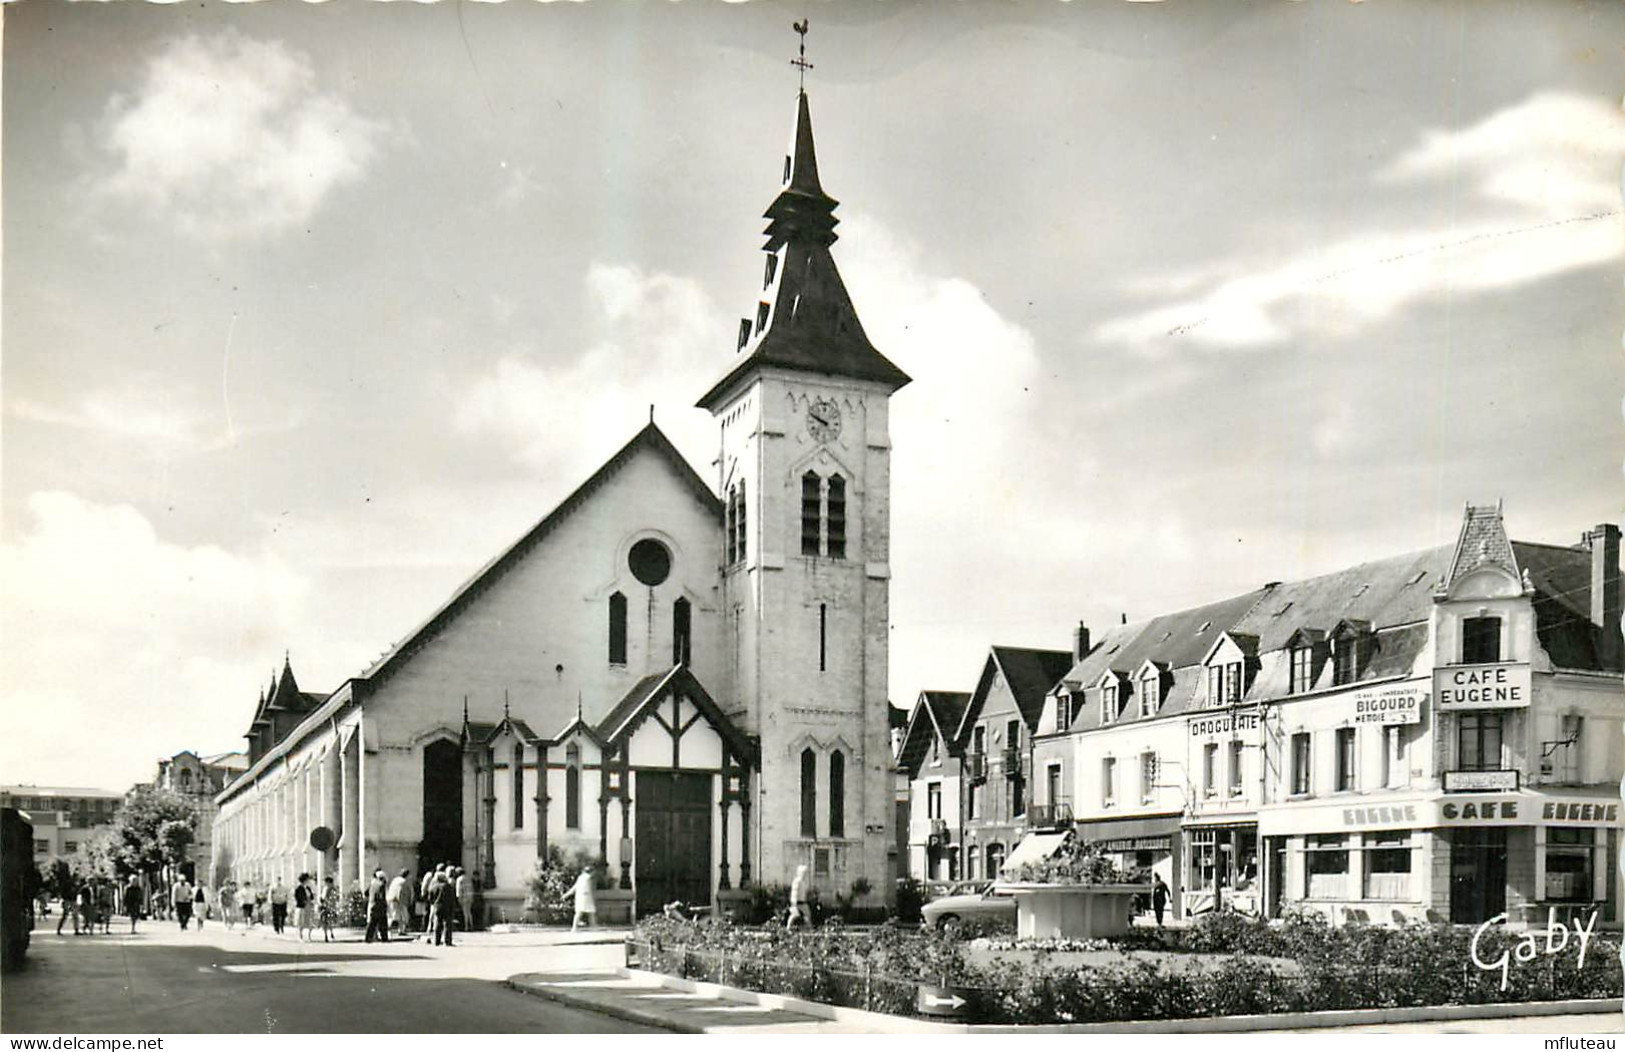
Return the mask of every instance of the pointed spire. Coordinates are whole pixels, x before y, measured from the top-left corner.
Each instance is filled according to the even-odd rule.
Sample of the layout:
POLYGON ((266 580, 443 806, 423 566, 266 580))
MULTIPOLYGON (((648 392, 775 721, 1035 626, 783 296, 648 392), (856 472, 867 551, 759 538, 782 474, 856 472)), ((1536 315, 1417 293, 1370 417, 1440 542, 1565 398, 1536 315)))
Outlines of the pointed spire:
POLYGON ((583 715, 582 702, 582 696, 580 691, 578 689, 578 695, 576 711, 576 718, 578 722, 582 720, 583 715))
POLYGON ((785 159, 781 191, 764 214, 769 220, 764 251, 775 252, 786 243, 800 241, 827 247, 838 238, 833 229, 839 221, 832 214, 839 203, 824 192, 819 179, 808 97, 804 91, 798 93, 797 114, 790 150, 785 159))
POLYGON ((506 723, 510 718, 510 712, 508 691, 505 687, 504 694, 504 705, 503 718, 506 723))
POLYGON ((463 697, 463 722, 465 726, 469 723, 469 718, 468 697, 465 693, 463 697))

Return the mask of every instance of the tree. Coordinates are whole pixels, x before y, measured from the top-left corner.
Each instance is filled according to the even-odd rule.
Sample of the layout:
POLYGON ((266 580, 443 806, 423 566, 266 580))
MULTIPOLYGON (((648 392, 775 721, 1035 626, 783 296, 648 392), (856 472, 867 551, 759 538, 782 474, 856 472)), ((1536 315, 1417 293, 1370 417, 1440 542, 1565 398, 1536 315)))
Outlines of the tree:
POLYGON ((186 861, 188 852, 195 838, 193 810, 187 800, 177 793, 152 785, 141 785, 134 788, 126 798, 114 823, 109 827, 112 843, 110 853, 117 871, 121 873, 133 871, 156 875, 166 866, 178 866, 186 861))
POLYGON ((63 902, 71 901, 77 886, 71 865, 65 858, 57 857, 51 861, 46 883, 56 897, 63 902))

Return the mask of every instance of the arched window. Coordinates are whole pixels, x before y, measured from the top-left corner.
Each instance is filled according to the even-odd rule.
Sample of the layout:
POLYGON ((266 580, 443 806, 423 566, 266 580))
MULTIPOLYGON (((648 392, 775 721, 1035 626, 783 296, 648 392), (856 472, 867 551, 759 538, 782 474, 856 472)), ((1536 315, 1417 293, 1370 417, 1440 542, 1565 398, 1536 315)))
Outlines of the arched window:
POLYGON ((820 552, 821 482, 816 472, 807 471, 802 478, 802 495, 801 524, 802 534, 801 551, 804 556, 818 556, 820 552))
POLYGON ((579 829, 581 824, 580 751, 578 745, 572 744, 566 748, 565 795, 565 824, 568 829, 579 829))
POLYGON ((673 663, 691 664, 691 606, 686 597, 680 597, 675 602, 673 608, 673 663))
POLYGON ((738 504, 736 512, 734 525, 736 537, 735 541, 737 560, 743 562, 747 557, 747 536, 746 483, 742 479, 738 485, 738 504))
POLYGON ((736 519, 738 504, 738 492, 737 487, 730 487, 728 491, 725 516, 725 566, 732 566, 737 560, 736 527, 736 519))
POLYGON ((512 827, 516 830, 522 829, 524 825, 524 747, 522 743, 516 743, 513 750, 512 771, 512 827))
POLYGON ((843 476, 837 474, 831 476, 828 481, 827 521, 827 556, 833 559, 844 559, 846 554, 846 540, 845 529, 846 515, 845 484, 843 476))
POLYGON ((627 664, 627 599, 621 592, 616 592, 609 597, 608 659, 611 664, 623 665, 627 664))
POLYGON ((844 837, 845 758, 842 752, 836 751, 830 756, 829 767, 829 835, 833 837, 844 837))
POLYGON ((800 783, 801 793, 800 830, 803 837, 811 838, 816 837, 816 756, 812 748, 805 748, 801 755, 801 768, 800 783))

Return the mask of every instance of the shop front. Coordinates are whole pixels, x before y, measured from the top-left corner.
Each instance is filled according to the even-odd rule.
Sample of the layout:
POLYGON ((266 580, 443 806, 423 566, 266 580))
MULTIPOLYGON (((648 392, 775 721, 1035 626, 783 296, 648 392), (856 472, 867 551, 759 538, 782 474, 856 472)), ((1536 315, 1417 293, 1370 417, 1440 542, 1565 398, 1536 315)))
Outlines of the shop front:
POLYGON ((1383 923, 1417 919, 1477 925, 1505 913, 1511 923, 1543 924, 1553 908, 1561 918, 1598 912, 1599 926, 1618 927, 1618 874, 1612 860, 1619 844, 1620 800, 1605 790, 1524 790, 1500 792, 1386 794, 1338 803, 1285 804, 1261 809, 1259 827, 1271 865, 1266 912, 1275 917, 1289 904, 1320 910, 1335 922, 1358 921, 1383 923))
POLYGON ((1077 822, 1073 829, 1080 842, 1093 845, 1114 862, 1128 881, 1150 883, 1153 874, 1160 876, 1169 887, 1169 905, 1173 918, 1182 917, 1181 892, 1183 885, 1180 827, 1180 814, 1163 814, 1126 818, 1077 822))
POLYGON ((1228 821, 1202 824, 1187 824, 1182 831, 1187 862, 1183 896, 1184 911, 1191 915, 1225 909, 1258 916, 1263 908, 1262 871, 1259 854, 1259 827, 1257 822, 1228 821))

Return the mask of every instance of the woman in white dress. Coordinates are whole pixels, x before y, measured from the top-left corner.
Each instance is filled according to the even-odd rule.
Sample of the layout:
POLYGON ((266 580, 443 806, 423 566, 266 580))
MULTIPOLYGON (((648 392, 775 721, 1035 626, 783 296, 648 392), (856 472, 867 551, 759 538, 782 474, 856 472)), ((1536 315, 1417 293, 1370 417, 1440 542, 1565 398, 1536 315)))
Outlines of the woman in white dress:
POLYGON ((594 879, 591 867, 583 869, 572 888, 574 903, 574 916, 571 931, 577 931, 585 920, 588 927, 592 926, 596 908, 594 890, 594 879))

